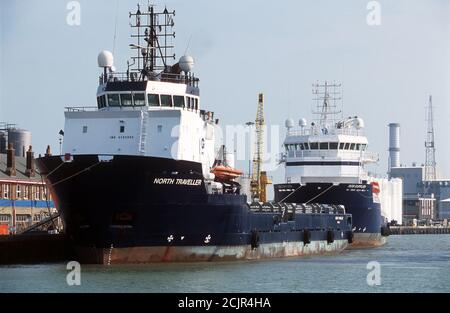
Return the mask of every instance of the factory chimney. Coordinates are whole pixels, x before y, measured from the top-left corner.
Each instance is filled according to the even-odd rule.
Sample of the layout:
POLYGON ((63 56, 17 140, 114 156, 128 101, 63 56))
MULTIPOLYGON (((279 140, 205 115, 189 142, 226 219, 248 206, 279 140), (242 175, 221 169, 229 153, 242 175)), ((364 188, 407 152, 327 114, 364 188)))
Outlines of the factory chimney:
POLYGON ((389 175, 391 171, 391 168, 400 167, 400 124, 398 123, 391 123, 387 126, 389 126, 389 175))

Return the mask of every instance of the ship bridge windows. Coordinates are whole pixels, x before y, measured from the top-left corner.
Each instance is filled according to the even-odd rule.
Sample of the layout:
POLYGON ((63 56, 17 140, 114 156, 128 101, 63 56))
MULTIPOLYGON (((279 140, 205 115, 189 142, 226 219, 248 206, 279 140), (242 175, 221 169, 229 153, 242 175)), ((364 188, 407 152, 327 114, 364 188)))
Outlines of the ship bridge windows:
POLYGON ((164 107, 173 107, 172 98, 172 96, 170 95, 162 95, 160 96, 161 100, 161 106, 164 107))
POLYGON ((313 142, 309 143, 310 147, 311 150, 318 150, 319 148, 319 144, 316 142, 313 142))
POLYGON ((356 144, 355 143, 351 143, 350 146, 350 150, 355 150, 355 146, 356 144))
POLYGON ((180 108, 184 108, 185 107, 185 103, 184 96, 173 96, 173 99, 174 107, 180 108))
POLYGON ((319 146, 320 150, 328 150, 329 148, 329 143, 327 142, 323 142, 319 143, 319 146))
POLYGON ((158 107, 160 106, 160 102, 159 95, 157 94, 149 94, 147 95, 148 101, 149 106, 154 107, 158 107))
POLYGON ((106 107, 106 97, 107 96, 103 95, 98 97, 97 98, 98 109, 102 109, 102 108, 106 107))
POLYGON ((145 98, 145 94, 143 93, 134 93, 133 96, 134 106, 144 106, 146 105, 145 98))
POLYGON ((108 97, 108 106, 113 107, 119 107, 120 105, 120 101, 119 94, 108 94, 107 99, 108 97))
POLYGON ((338 150, 338 142, 330 142, 329 145, 329 149, 332 150, 338 150))
POLYGON ((133 105, 132 93, 123 93, 121 94, 120 95, 120 101, 122 106, 124 106, 128 107, 133 105))

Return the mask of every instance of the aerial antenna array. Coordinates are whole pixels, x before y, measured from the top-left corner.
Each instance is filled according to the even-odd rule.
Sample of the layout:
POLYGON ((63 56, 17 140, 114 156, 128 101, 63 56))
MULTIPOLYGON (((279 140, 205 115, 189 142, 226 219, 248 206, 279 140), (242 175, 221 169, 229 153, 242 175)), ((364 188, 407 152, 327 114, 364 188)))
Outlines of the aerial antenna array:
POLYGON ((172 51, 174 47, 172 40, 175 36, 174 30, 173 32, 175 11, 168 11, 166 7, 163 12, 159 13, 155 11, 155 6, 150 4, 147 6, 147 10, 142 10, 139 4, 135 13, 129 13, 130 23, 132 30, 131 38, 136 42, 130 45, 131 49, 136 50, 136 56, 131 57, 133 66, 128 71, 132 73, 134 72, 140 74, 140 80, 144 80, 151 77, 156 76, 159 72, 168 70, 170 59, 175 59, 176 55, 172 51))
POLYGON ((319 125, 324 128, 327 128, 336 123, 339 118, 339 114, 343 112, 340 109, 340 102, 342 99, 342 94, 341 90, 342 85, 337 83, 328 83, 326 80, 324 84, 318 84, 320 83, 313 84, 313 92, 312 90, 314 96, 313 100, 315 104, 315 109, 313 109, 313 114, 320 116, 316 119, 319 125))

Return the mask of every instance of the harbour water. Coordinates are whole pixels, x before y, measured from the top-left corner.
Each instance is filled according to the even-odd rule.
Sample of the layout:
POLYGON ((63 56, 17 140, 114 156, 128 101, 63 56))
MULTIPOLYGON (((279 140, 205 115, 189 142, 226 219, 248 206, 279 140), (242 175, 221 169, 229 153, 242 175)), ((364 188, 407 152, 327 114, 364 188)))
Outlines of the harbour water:
POLYGON ((411 236, 391 236, 387 245, 378 249, 358 250, 348 250, 339 255, 231 263, 161 264, 153 265, 119 266, 108 267, 104 266, 81 265, 81 286, 68 286, 66 279, 68 271, 65 264, 24 265, 0 266, 0 292, 187 292, 262 292, 266 293, 277 292, 289 293, 302 292, 450 292, 450 235, 413 235, 411 236), (375 261, 380 264, 381 285, 370 286, 367 282, 367 277, 373 268, 367 269, 368 263, 375 261))

